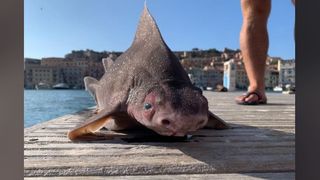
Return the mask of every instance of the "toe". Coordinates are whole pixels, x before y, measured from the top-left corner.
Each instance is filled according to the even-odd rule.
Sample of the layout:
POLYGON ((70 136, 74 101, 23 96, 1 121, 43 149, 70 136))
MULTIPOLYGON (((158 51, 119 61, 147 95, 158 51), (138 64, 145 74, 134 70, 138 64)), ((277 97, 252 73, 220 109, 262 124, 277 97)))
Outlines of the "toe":
POLYGON ((243 102, 245 100, 245 96, 243 95, 237 97, 234 99, 238 102, 243 102))
POLYGON ((254 94, 252 94, 246 98, 244 98, 244 101, 250 103, 255 102, 259 100, 258 96, 254 94))

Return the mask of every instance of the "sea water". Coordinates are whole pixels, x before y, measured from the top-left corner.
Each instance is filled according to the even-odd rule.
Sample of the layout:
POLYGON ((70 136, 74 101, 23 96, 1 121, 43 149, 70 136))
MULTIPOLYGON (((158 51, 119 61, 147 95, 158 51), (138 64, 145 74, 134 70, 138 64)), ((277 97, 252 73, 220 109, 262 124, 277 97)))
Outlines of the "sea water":
POLYGON ((24 90, 24 127, 29 127, 36 124, 49 120, 68 114, 76 112, 96 105, 95 104, 93 97, 89 95, 88 91, 80 90, 24 90))

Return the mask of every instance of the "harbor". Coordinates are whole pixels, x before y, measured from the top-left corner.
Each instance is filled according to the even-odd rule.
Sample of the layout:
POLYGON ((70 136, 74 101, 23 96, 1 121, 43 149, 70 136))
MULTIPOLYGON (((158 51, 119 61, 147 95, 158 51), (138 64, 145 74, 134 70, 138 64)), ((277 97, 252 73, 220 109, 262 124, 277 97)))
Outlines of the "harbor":
POLYGON ((203 91, 209 102, 209 109, 227 122, 233 128, 226 130, 201 129, 191 134, 190 138, 171 139, 159 137, 148 131, 130 131, 112 132, 101 129, 101 132, 114 137, 97 141, 77 142, 70 141, 66 135, 69 130, 92 115, 93 109, 85 109, 76 113, 66 115, 29 127, 25 129, 24 174, 26 179, 41 179, 45 178, 58 179, 164 179, 184 179, 188 178, 201 179, 295 179, 295 94, 267 93, 268 105, 250 106, 237 105, 233 99, 242 92, 219 92, 203 91))
POLYGON ((24 90, 24 128, 29 127, 36 124, 44 122, 51 119, 57 118, 66 114, 74 113, 83 109, 87 107, 91 107, 95 105, 94 99, 86 91, 82 90, 24 90))

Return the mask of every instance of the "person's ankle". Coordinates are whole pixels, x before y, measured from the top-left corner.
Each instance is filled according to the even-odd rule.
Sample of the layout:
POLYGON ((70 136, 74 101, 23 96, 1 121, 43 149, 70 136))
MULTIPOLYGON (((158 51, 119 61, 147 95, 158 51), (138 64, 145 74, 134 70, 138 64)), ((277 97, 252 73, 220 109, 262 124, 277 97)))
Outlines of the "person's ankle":
POLYGON ((249 86, 248 88, 248 92, 250 92, 257 91, 263 95, 265 94, 265 88, 263 87, 253 86, 249 86))

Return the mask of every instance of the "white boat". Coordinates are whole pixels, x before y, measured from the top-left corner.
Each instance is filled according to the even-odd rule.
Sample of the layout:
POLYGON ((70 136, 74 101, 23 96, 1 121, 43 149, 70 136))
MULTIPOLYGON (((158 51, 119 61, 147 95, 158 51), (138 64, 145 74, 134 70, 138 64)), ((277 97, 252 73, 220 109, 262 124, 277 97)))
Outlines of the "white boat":
POLYGON ((50 86, 48 84, 41 82, 35 85, 35 89, 39 90, 40 89, 50 89, 50 86))
POLYGON ((59 83, 55 85, 51 88, 56 89, 69 89, 69 85, 65 83, 59 83))
POLYGON ((279 86, 277 86, 273 88, 273 91, 279 92, 283 91, 283 88, 279 86))
POLYGON ((281 93, 286 94, 295 94, 295 86, 291 85, 292 84, 288 84, 285 86, 285 90, 281 93))
POLYGON ((291 90, 287 90, 289 91, 284 91, 281 93, 286 94, 295 94, 295 92, 291 90))

